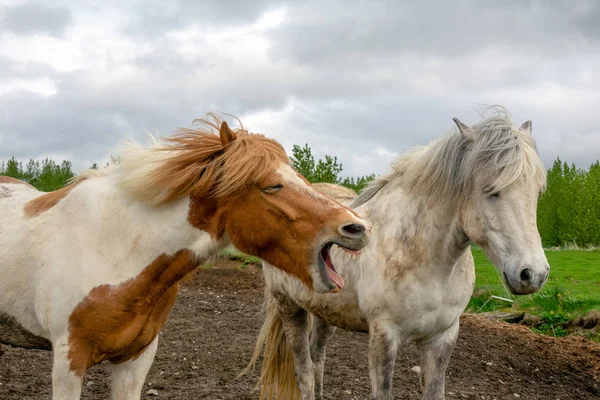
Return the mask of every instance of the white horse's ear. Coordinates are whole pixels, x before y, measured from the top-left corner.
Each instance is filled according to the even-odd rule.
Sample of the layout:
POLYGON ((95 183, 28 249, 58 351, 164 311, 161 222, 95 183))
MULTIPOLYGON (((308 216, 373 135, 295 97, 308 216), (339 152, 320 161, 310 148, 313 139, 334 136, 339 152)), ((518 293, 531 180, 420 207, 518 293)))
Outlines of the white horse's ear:
POLYGON ((532 121, 529 120, 522 124, 520 128, 519 128, 522 132, 527 133, 531 135, 532 131, 532 121))
POLYGON ((237 137, 233 131, 229 128, 228 124, 224 121, 223 121, 220 128, 220 135, 221 141, 224 147, 237 138, 237 137))
POLYGON ((474 132, 472 128, 468 126, 463 123, 457 118, 453 118, 453 122, 454 121, 463 137, 468 140, 472 140, 474 136, 474 132))

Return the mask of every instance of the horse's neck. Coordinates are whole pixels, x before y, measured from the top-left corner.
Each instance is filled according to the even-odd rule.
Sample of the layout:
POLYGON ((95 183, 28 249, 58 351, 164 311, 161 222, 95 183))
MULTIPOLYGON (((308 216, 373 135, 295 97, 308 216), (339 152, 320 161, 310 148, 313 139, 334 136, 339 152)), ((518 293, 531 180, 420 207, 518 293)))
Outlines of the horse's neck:
POLYGON ((375 239, 378 243, 378 251, 384 252, 389 259, 401 257, 404 263, 425 266, 454 265, 467 248, 469 243, 460 226, 459 208, 443 200, 433 202, 424 197, 407 194, 403 187, 402 177, 389 183, 370 201, 357 210, 360 214, 364 209, 364 216, 373 223, 375 239))
POLYGON ((68 196, 63 207, 67 209, 80 207, 80 212, 71 217, 68 223, 80 229, 81 224, 86 224, 86 238, 81 239, 98 254, 103 254, 109 264, 121 265, 130 263, 133 272, 143 267, 160 254, 172 254, 182 249, 192 250, 201 258, 208 258, 227 244, 212 240, 209 234, 192 227, 187 220, 189 205, 189 201, 186 197, 161 206, 150 206, 131 200, 116 186, 113 178, 108 176, 89 179, 80 183, 80 190, 72 192, 73 197, 68 196))

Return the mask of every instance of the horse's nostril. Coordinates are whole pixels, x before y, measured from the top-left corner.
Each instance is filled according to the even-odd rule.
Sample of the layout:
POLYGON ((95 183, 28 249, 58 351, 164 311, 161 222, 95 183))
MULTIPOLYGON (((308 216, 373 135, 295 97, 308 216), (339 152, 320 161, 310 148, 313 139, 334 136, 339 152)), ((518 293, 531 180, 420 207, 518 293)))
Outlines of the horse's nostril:
POLYGON ((521 271, 520 276, 521 281, 525 283, 529 283, 531 281, 531 277, 532 278, 530 269, 526 268, 521 271))
POLYGON ((354 237, 361 235, 365 233, 366 229, 364 225, 351 223, 351 224, 344 225, 341 229, 344 234, 347 235, 354 237))

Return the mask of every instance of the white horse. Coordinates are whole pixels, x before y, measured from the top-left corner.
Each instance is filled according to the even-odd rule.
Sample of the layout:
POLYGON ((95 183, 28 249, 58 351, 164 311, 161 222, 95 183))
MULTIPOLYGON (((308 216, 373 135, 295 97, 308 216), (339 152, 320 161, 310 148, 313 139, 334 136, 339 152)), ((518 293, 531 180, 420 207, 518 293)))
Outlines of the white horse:
POLYGON ((547 280, 549 269, 536 226, 537 197, 545 185, 545 169, 536 151, 529 120, 518 129, 514 128, 504 109, 498 106, 492 116, 469 128, 455 118, 458 130, 398 158, 392 165, 392 172, 371 183, 350 205, 373 224, 373 237, 358 259, 334 250, 326 263, 342 277, 346 287, 335 295, 321 295, 309 292, 294 278, 281 273, 268 263, 264 263, 267 317, 259 336, 251 366, 264 348, 260 386, 262 398, 292 399, 301 394, 302 400, 323 399, 323 373, 326 344, 336 327, 369 333, 369 362, 372 399, 392 399, 392 380, 397 349, 408 342, 416 342, 422 353, 421 368, 424 400, 444 399, 445 372, 459 331, 459 317, 468 304, 475 281, 474 264, 470 248, 472 242, 481 246, 503 276, 506 286, 515 294, 528 294, 539 290, 547 280), (308 311, 315 316, 309 339, 308 311))
POLYGON ((331 280, 324 260, 332 242, 353 251, 367 245, 369 226, 352 211, 316 191, 290 165, 284 150, 276 141, 241 130, 233 131, 215 116, 212 120, 199 120, 204 129, 185 129, 147 149, 133 143, 124 150, 118 163, 100 171, 86 171, 67 187, 51 193, 42 193, 18 180, 0 176, 0 342, 27 347, 53 349, 53 399, 67 400, 80 398, 84 372, 104 360, 112 361, 112 399, 139 399, 142 387, 157 350, 158 333, 167 319, 176 297, 179 281, 202 261, 231 244, 243 251, 266 260, 302 281, 308 290, 320 292, 339 291, 341 284, 331 280))

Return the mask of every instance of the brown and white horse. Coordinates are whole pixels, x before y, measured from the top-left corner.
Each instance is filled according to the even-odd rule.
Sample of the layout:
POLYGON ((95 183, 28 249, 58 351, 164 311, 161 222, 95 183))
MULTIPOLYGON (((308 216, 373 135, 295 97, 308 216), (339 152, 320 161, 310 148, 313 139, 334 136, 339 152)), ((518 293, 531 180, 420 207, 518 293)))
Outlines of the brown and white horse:
MULTIPOLYGON (((545 171, 536 150, 529 121, 516 129, 504 108, 498 106, 490 117, 469 128, 456 119, 458 129, 427 146, 402 155, 394 162, 390 173, 376 180, 348 204, 374 224, 371 242, 356 259, 334 249, 327 261, 345 281, 345 289, 333 295, 322 295, 308 291, 265 262, 264 267, 267 316, 262 328, 251 364, 264 352, 261 377, 261 399, 323 399, 323 376, 326 344, 337 327, 369 333, 369 367, 373 400, 392 400, 394 365, 398 348, 409 342, 416 342, 422 353, 421 365, 424 400, 444 399, 445 372, 459 331, 459 318, 470 298, 475 280, 474 262, 469 246, 473 242, 481 246, 503 276, 507 287, 515 294, 528 294, 538 291, 548 279, 549 269, 536 224, 537 197, 545 184, 545 171), (314 316, 311 333, 308 321, 308 312, 314 316)), ((342 198, 328 188, 321 188, 329 194, 342 198)))
POLYGON ((349 209, 314 190, 290 165, 284 150, 276 141, 240 129, 232 130, 216 116, 198 122, 197 129, 184 129, 148 148, 132 143, 125 147, 116 163, 102 170, 85 171, 66 187, 51 193, 43 193, 22 182, 6 177, 0 179, 0 342, 27 347, 53 349, 54 359, 52 375, 54 399, 80 399, 83 376, 87 369, 105 360, 112 362, 112 399, 138 399, 146 376, 155 356, 159 331, 168 318, 178 290, 178 282, 201 262, 231 244, 246 253, 260 257, 300 282, 309 290, 321 293, 338 292, 343 283, 326 264, 332 243, 348 250, 359 250, 367 244, 369 225, 349 209))

